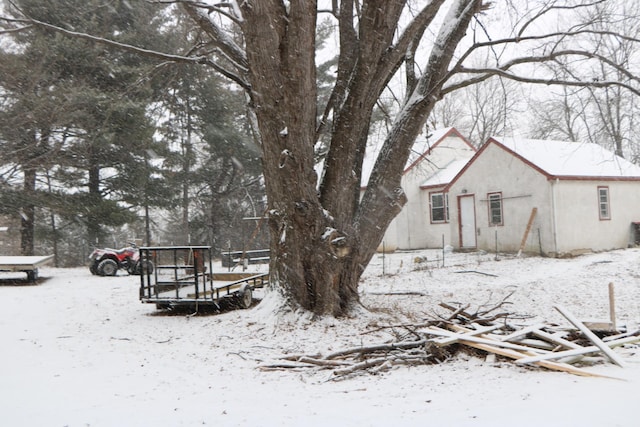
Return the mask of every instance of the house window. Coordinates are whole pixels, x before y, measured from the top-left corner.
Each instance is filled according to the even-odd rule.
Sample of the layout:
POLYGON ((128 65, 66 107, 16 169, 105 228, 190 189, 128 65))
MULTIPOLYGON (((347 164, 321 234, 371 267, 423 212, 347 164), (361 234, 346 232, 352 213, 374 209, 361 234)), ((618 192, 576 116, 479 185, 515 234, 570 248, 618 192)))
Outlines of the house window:
POLYGON ((609 187, 598 187, 599 212, 600 220, 609 220, 610 218, 609 192, 609 187))
POLYGON ((503 215, 502 198, 502 194, 498 192, 498 193, 488 193, 489 217, 489 225, 494 226, 503 225, 503 215))
POLYGON ((431 223, 441 223, 449 221, 448 202, 448 195, 445 193, 430 193, 431 217, 431 223))

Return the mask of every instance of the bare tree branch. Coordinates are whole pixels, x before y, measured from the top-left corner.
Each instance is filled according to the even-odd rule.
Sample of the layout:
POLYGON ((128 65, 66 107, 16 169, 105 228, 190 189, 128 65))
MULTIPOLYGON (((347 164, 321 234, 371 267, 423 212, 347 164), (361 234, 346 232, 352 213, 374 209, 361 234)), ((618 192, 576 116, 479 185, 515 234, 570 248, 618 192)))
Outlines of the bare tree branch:
POLYGON ((640 39, 611 31, 597 30, 580 30, 576 31, 545 33, 547 34, 522 37, 505 38, 475 43, 464 52, 452 68, 449 77, 457 72, 464 62, 474 52, 483 48, 494 47, 502 45, 519 44, 529 41, 537 41, 551 39, 556 39, 560 37, 565 38, 573 38, 582 35, 587 35, 591 34, 603 37, 612 37, 627 41, 640 43, 640 39))
POLYGON ((188 3, 195 7, 203 9, 208 11, 208 13, 218 13, 223 16, 231 20, 240 26, 241 20, 236 15, 235 13, 230 13, 226 10, 233 10, 233 4, 230 2, 220 2, 214 5, 199 1, 183 0, 148 0, 149 3, 156 4, 184 4, 188 3))
POLYGON ((243 70, 247 70, 248 65, 246 55, 243 49, 234 42, 218 24, 217 26, 200 5, 200 2, 180 1, 185 11, 211 38, 213 42, 235 66, 243 70))
POLYGON ((25 26, 24 26, 16 28, 4 30, 0 30, 0 35, 4 34, 17 33, 24 31, 26 31, 34 27, 31 25, 27 25, 25 26))
POLYGON ((553 10, 571 10, 593 6, 599 4, 605 3, 608 0, 598 0, 593 2, 585 4, 571 5, 560 5, 562 6, 553 5, 547 8, 544 8, 539 12, 532 18, 522 26, 518 33, 518 37, 521 37, 525 30, 539 18, 540 18, 553 10))
POLYGON ((517 65, 528 64, 538 64, 557 60, 562 57, 576 56, 583 57, 590 59, 595 59, 610 66, 632 81, 640 82, 640 79, 628 70, 608 58, 598 54, 579 50, 564 50, 562 51, 557 51, 545 56, 534 56, 518 58, 510 61, 499 67, 491 68, 469 68, 459 65, 456 71, 459 74, 480 74, 480 76, 455 83, 443 88, 443 94, 452 92, 466 86, 480 82, 497 75, 517 81, 528 83, 562 85, 578 87, 595 87, 600 88, 604 87, 617 86, 622 87, 636 94, 640 94, 640 89, 634 87, 627 83, 621 81, 573 80, 550 78, 545 79, 523 76, 508 72, 508 70, 517 65))

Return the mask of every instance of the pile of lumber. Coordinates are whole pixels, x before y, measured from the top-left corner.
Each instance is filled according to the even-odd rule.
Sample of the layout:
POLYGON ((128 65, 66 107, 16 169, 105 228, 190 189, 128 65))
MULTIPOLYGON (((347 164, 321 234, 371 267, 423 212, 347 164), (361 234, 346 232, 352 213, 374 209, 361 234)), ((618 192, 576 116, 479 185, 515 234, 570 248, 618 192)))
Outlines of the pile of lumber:
POLYGON ((435 364, 445 362, 461 351, 492 357, 506 358, 521 366, 540 367, 585 376, 602 376, 586 370, 583 366, 589 363, 608 361, 624 368, 625 362, 614 349, 619 346, 630 345, 640 342, 640 331, 624 332, 620 330, 592 331, 564 307, 558 306, 553 307, 564 316, 573 327, 560 328, 556 325, 538 324, 518 328, 510 324, 509 319, 516 317, 510 313, 496 310, 503 306, 505 301, 489 309, 470 312, 468 306, 443 304, 439 305, 449 311, 447 316, 439 315, 420 324, 389 325, 383 328, 393 332, 395 339, 381 344, 355 347, 323 355, 290 355, 282 358, 280 362, 263 365, 261 369, 331 369, 333 378, 339 378, 362 371, 374 373, 386 370, 398 365, 435 364))
POLYGON ((531 365, 587 376, 598 376, 574 365, 580 362, 585 362, 585 357, 589 356, 611 362, 621 367, 626 365, 620 355, 613 350, 616 347, 640 342, 640 331, 624 332, 617 330, 597 331, 598 334, 590 329, 567 309, 559 305, 553 307, 565 317, 574 328, 559 328, 555 325, 538 324, 518 329, 506 323, 483 322, 483 318, 477 319, 463 309, 440 304, 454 313, 446 327, 430 326, 421 331, 438 345, 460 344, 511 359, 520 365, 531 365))

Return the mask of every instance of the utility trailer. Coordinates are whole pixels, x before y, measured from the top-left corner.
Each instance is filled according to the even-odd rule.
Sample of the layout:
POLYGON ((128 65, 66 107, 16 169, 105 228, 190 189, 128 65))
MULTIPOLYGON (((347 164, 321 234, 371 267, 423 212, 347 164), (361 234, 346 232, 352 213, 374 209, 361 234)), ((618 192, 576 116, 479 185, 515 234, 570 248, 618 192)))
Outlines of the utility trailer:
POLYGON ((158 309, 163 309, 181 306, 193 307, 196 309, 200 306, 213 306, 219 308, 222 300, 232 300, 243 308, 249 308, 252 302, 254 289, 264 287, 268 282, 268 273, 213 273, 211 246, 156 246, 156 247, 139 247, 141 261, 147 260, 153 262, 155 269, 151 272, 142 272, 140 280, 140 302, 155 304, 158 309))
POLYGON ((23 272, 27 274, 27 281, 35 281, 38 277, 38 271, 39 267, 46 265, 52 262, 54 258, 54 255, 50 255, 46 256, 0 256, 0 271, 5 272, 23 272))

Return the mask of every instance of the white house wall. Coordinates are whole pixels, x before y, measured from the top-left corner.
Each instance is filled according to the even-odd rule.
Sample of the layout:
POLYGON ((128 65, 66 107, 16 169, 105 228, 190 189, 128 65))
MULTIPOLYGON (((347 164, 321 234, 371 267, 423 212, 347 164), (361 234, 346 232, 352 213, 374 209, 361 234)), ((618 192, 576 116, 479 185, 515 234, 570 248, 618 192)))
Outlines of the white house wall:
POLYGON ((474 153, 473 149, 463 140, 455 136, 451 136, 440 141, 427 157, 409 169, 403 176, 402 185, 408 200, 400 213, 393 221, 385 235, 385 240, 390 242, 395 234, 397 247, 404 250, 428 248, 442 248, 442 235, 446 234, 446 242, 450 240, 448 224, 430 224, 429 191, 419 189, 421 184, 441 168, 446 166, 455 159, 466 158, 471 158, 474 153))
POLYGON ((553 247, 553 219, 550 214, 552 201, 549 184, 545 175, 495 145, 485 147, 484 152, 473 161, 464 172, 449 188, 450 224, 449 232, 451 237, 451 243, 454 248, 460 249, 458 197, 464 195, 474 195, 476 222, 476 248, 493 251, 518 252, 533 208, 537 207, 537 213, 523 251, 536 253, 550 251, 553 247), (488 193, 501 192, 503 203, 503 224, 498 226, 489 225, 488 193))
POLYGON ((451 244, 456 248, 461 249, 459 227, 458 196, 473 195, 475 206, 476 232, 476 248, 491 251, 518 252, 533 208, 537 208, 537 214, 523 248, 525 252, 555 256, 578 254, 587 251, 597 251, 624 248, 633 242, 632 222, 640 221, 640 181, 632 181, 585 179, 553 179, 498 146, 491 144, 483 150, 449 188, 450 226, 451 244), (501 192, 503 207, 503 225, 489 226, 488 193, 501 192), (609 198, 610 220, 600 220, 598 192, 599 185, 609 188, 609 198))
POLYGON ((608 181, 578 180, 564 181, 554 181, 557 224, 558 255, 562 255, 590 251, 608 250, 628 247, 632 242, 631 223, 640 221, 640 182, 634 181, 608 181), (609 197, 610 219, 600 220, 599 209, 598 190, 600 186, 607 187, 609 191, 609 197))

